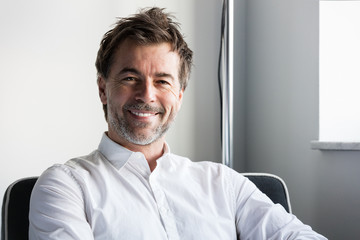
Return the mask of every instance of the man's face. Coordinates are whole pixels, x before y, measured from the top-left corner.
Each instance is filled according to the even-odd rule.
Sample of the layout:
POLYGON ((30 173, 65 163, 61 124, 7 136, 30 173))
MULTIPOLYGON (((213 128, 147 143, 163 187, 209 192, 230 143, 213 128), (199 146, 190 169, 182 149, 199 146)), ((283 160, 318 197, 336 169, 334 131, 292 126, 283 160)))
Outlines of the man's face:
POLYGON ((180 88, 179 77, 179 64, 180 60, 179 55, 175 52, 171 51, 171 46, 167 43, 148 45, 137 45, 129 40, 125 40, 119 47, 114 56, 114 61, 112 65, 108 79, 99 79, 99 85, 100 97, 103 104, 107 104, 108 111, 109 137, 125 146, 129 143, 139 145, 147 145, 159 139, 162 139, 164 134, 171 124, 180 108, 182 100, 183 92, 180 88))

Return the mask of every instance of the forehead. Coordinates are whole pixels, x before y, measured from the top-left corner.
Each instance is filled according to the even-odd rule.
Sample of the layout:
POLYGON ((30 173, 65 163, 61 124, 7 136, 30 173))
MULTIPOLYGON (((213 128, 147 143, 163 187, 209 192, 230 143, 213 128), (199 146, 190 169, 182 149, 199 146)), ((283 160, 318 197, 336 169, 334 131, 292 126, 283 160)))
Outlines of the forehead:
POLYGON ((154 71, 157 70, 168 71, 172 72, 174 71, 178 72, 180 64, 180 57, 177 52, 172 50, 171 44, 166 42, 162 43, 141 45, 129 39, 127 39, 120 43, 114 54, 112 65, 112 71, 118 68, 131 67, 137 67, 139 71, 145 70, 149 71, 150 70, 154 71))

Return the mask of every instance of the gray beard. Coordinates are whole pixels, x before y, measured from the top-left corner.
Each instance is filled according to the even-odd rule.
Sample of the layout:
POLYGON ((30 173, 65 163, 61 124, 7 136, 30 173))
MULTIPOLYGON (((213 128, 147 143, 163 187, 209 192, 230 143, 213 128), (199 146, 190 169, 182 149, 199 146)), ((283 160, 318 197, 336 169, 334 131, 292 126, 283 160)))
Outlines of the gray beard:
MULTIPOLYGON (((112 112, 109 108, 108 115, 108 119, 109 123, 113 128, 118 136, 134 144, 139 145, 148 145, 156 141, 164 135, 170 127, 173 122, 174 122, 175 118, 175 116, 166 123, 160 125, 153 130, 153 134, 147 137, 146 135, 142 134, 135 134, 124 117, 120 117, 116 112, 114 117, 112 113, 112 112)), ((143 128, 147 127, 148 123, 137 123, 135 127, 139 128, 143 128)))

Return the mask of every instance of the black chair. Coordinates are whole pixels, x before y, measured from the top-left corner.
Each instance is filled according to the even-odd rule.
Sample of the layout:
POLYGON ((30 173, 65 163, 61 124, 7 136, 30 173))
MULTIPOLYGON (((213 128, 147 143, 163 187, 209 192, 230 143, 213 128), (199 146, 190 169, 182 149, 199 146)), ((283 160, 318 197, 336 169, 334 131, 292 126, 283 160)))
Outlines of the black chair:
MULTIPOLYGON (((30 177, 21 179, 11 184, 7 189, 4 195, 2 209, 1 240, 28 240, 28 235, 29 223, 28 219, 30 195, 38 177, 30 177)), ((287 211, 291 213, 291 208, 287 189, 283 180, 275 175, 258 173, 244 173, 243 175, 247 177, 264 193, 268 195, 273 202, 282 204, 287 211)))
POLYGON ((27 240, 28 238, 29 221, 28 220, 29 206, 30 196, 33 188, 37 180, 37 177, 32 177, 28 178, 24 178, 14 182, 7 189, 4 195, 2 207, 2 217, 1 236, 1 240, 27 240))
POLYGON ((287 187, 285 183, 281 178, 277 176, 272 174, 262 173, 243 173, 244 176, 248 178, 264 193, 275 203, 278 203, 282 205, 288 213, 292 212, 291 208, 290 199, 287 187))

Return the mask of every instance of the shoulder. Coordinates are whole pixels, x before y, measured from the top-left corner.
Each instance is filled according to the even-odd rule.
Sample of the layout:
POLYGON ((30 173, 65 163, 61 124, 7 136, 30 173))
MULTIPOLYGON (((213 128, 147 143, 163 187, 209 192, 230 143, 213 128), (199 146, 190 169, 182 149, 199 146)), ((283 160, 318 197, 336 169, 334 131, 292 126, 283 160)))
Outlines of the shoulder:
POLYGON ((74 185, 79 185, 87 176, 91 176, 96 169, 100 166, 105 164, 102 155, 98 151, 94 151, 88 155, 71 159, 66 162, 62 164, 55 164, 50 167, 43 172, 38 179, 37 183, 35 187, 38 185, 45 186, 54 186, 61 185, 65 187, 67 184, 74 185))
POLYGON ((177 170, 182 170, 187 172, 190 174, 200 175, 202 177, 206 177, 221 178, 225 180, 230 181, 240 182, 247 181, 247 178, 242 175, 234 170, 223 164, 214 162, 206 161, 195 162, 185 157, 179 156, 174 154, 170 154, 171 162, 175 166, 177 170))

